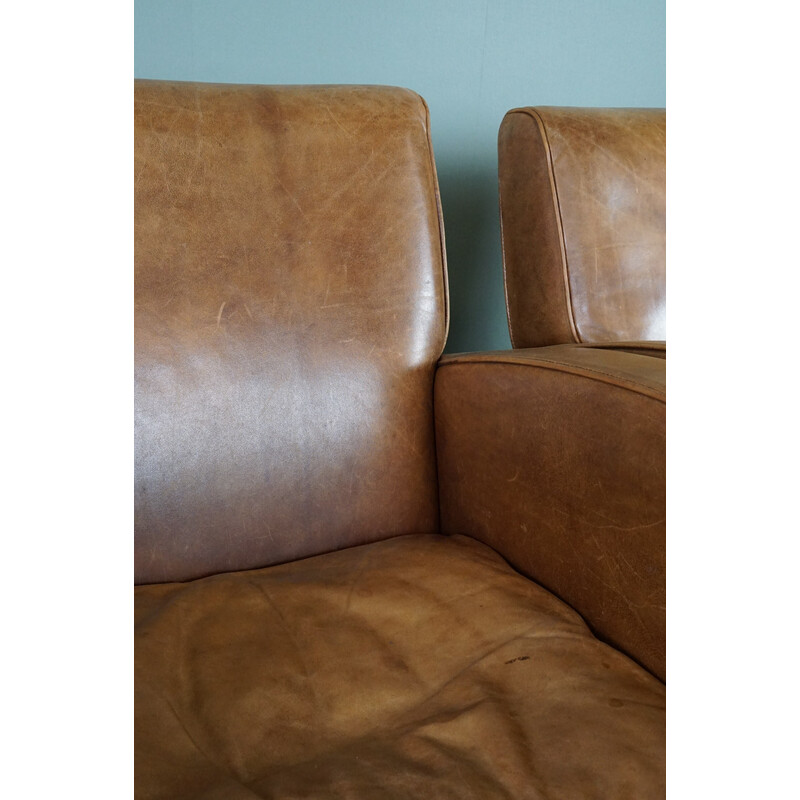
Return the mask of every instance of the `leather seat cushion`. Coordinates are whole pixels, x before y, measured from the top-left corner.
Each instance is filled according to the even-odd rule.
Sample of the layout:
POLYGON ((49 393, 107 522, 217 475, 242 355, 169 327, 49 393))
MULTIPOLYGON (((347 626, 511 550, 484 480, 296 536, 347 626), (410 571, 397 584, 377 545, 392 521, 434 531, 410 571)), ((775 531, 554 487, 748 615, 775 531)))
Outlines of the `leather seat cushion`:
POLYGON ((557 798, 598 797, 643 799, 664 796, 664 734, 665 692, 663 684, 626 657, 594 638, 579 616, 551 594, 516 572, 492 549, 464 536, 403 536, 265 569, 218 575, 190 582, 141 586, 136 589, 136 796, 143 798, 557 798))

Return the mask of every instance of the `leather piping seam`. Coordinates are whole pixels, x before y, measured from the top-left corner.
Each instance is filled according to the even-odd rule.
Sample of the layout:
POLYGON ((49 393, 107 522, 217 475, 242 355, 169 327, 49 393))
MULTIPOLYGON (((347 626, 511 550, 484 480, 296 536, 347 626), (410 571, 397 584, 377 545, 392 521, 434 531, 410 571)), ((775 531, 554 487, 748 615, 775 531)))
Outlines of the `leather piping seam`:
POLYGON ((581 347, 588 349, 605 350, 611 352, 621 352, 653 358, 666 359, 666 348, 640 347, 622 344, 616 345, 582 343, 581 347))
POLYGON ((427 141, 427 145, 430 167, 430 176, 435 202, 439 232, 439 239, 441 263, 442 296, 443 300, 444 320, 443 338, 439 356, 443 353, 449 333, 450 315, 450 308, 446 250, 445 234, 440 192, 438 181, 438 175, 435 163, 431 133, 430 118, 430 112, 426 101, 421 96, 417 95, 423 107, 425 116, 424 123, 427 141))
POLYGON ((630 341, 621 340, 615 341, 588 342, 580 343, 580 347, 587 349, 602 349, 615 350, 636 349, 662 352, 666 352, 666 342, 661 340, 646 340, 638 341, 634 340, 630 341))
MULTIPOLYGON (((447 268, 445 234, 439 184, 432 143, 429 108, 425 99, 418 95, 425 112, 425 126, 427 141, 427 146, 431 170, 430 175, 435 201, 439 230, 439 237, 442 268, 441 272, 444 319, 443 338, 439 354, 440 358, 446 346, 449 330, 450 319, 449 286, 447 268)), ((430 388, 431 426, 433 457, 433 466, 435 474, 436 535, 442 535, 443 526, 442 521, 442 511, 440 499, 440 482, 439 449, 437 445, 435 406, 435 382, 438 360, 433 365, 430 388)))
POLYGON ((547 159, 548 174, 550 182, 552 200, 559 236, 559 243, 562 259, 562 272, 567 316, 574 339, 576 343, 582 343, 575 319, 571 293, 571 288, 564 230, 559 197, 552 158, 552 150, 544 121, 535 108, 524 108, 517 110, 531 117, 536 123, 543 141, 547 159))
MULTIPOLYGON (((503 198, 502 185, 498 168, 498 201, 500 221, 501 253, 505 309, 506 311, 508 329, 512 348, 517 348, 517 344, 515 340, 509 301, 509 294, 507 274, 506 252, 505 243, 503 217, 503 198)), ((499 139, 500 133, 498 131, 498 158, 499 160, 500 144, 499 139)), ((512 112, 508 112, 507 116, 512 112)))
POLYGON ((536 362, 504 360, 500 359, 474 359, 454 360, 439 364, 438 369, 454 365, 477 364, 494 364, 532 368, 550 369, 589 378, 624 389, 648 396, 653 399, 666 403, 666 393, 634 379, 624 378, 605 371, 589 367, 567 365, 560 362, 539 357, 536 362))

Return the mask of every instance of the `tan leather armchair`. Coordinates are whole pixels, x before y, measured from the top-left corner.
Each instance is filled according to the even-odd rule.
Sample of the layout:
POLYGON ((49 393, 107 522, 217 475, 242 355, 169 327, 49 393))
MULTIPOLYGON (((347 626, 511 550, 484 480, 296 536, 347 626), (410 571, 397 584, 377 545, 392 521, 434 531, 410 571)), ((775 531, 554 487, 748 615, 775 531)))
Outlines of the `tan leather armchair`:
POLYGON ((513 565, 577 609, 595 632, 665 680, 665 356, 665 220, 665 111, 656 109, 524 108, 507 112, 497 137, 504 273, 512 351, 445 357, 437 374, 437 442, 442 519, 447 528, 471 535, 501 552, 513 565))
POLYGON ((565 343, 596 343, 641 342, 640 347, 656 353, 666 337, 665 302, 665 174, 666 112, 662 109, 524 108, 510 110, 502 120, 498 140, 498 158, 504 269, 510 332, 514 347, 534 347, 565 343))
POLYGON ((602 376, 583 362, 549 368, 483 354, 440 358, 447 331, 447 288, 443 232, 426 105, 411 91, 382 87, 255 87, 143 81, 136 85, 136 626, 136 795, 141 798, 492 798, 661 797, 664 792, 663 551, 649 498, 662 490, 653 450, 663 439, 663 386, 656 376, 602 376))

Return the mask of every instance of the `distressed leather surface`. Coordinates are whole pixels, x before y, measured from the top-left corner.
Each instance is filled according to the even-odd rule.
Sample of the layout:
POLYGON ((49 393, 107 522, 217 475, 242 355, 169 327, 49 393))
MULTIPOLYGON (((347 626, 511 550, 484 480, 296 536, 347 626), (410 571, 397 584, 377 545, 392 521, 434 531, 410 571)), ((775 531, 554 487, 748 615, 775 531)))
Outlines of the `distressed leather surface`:
POLYGON ((137 798, 370 798, 599 798, 641 800, 664 797, 664 686, 625 656, 595 639, 575 612, 511 568, 491 549, 467 537, 405 536, 266 569, 215 576, 187 583, 141 586, 136 589, 136 688, 137 798))
POLYGON ((658 109, 549 108, 515 108, 504 117, 498 137, 500 200, 507 304, 512 344, 522 348, 573 342, 602 342, 620 340, 664 340, 666 336, 665 309, 665 169, 666 111, 658 109))
POLYGON ((511 564, 580 612, 598 636, 630 655, 659 678, 665 680, 665 426, 666 420, 665 361, 658 346, 641 353, 627 345, 610 347, 560 346, 444 357, 434 385, 442 533, 469 534, 505 556, 511 564))
POLYGON ((135 88, 136 204, 135 248, 136 388, 136 582, 161 582, 266 565, 400 534, 437 531, 438 519, 432 413, 433 370, 446 336, 446 280, 437 186, 424 101, 408 90, 382 87, 260 87, 139 81, 135 88))

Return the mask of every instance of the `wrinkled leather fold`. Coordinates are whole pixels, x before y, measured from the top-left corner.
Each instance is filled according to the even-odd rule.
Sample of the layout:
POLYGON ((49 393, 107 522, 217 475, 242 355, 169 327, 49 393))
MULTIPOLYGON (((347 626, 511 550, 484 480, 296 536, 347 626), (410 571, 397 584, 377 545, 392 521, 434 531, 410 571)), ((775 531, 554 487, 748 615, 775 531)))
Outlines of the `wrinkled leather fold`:
POLYGON ((435 383, 435 408, 442 533, 468 534, 498 551, 517 568, 580 612, 598 636, 624 651, 663 680, 665 676, 665 426, 666 422, 665 359, 619 349, 565 345, 534 349, 462 355, 441 360, 435 383))
POLYGON ((594 638, 578 615, 555 597, 520 575, 488 547, 468 538, 426 535, 401 537, 265 569, 219 575, 187 583, 141 586, 136 591, 136 774, 138 798, 560 798, 593 797, 640 800, 664 795, 664 686, 622 654, 594 638))

